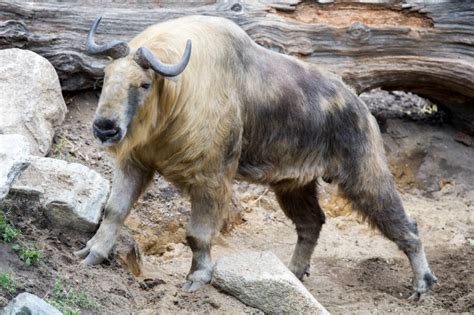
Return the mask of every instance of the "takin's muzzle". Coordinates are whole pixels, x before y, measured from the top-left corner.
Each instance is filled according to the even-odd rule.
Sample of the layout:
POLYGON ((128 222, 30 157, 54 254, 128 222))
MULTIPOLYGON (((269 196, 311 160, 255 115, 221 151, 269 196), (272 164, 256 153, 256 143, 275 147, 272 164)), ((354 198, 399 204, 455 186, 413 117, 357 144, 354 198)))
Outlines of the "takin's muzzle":
POLYGON ((123 131, 121 129, 113 120, 101 118, 99 118, 94 121, 93 126, 93 131, 94 137, 101 141, 103 145, 104 144, 113 144, 118 142, 121 140, 123 131))

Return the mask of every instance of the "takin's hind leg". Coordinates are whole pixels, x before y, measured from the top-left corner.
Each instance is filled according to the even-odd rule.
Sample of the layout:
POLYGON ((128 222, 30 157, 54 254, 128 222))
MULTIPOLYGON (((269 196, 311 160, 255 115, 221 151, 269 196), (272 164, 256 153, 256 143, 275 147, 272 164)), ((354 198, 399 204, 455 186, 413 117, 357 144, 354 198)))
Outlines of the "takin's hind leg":
POLYGON ((298 279, 302 280, 305 275, 309 275, 310 260, 318 239, 322 226, 325 222, 325 215, 318 202, 317 196, 316 181, 312 182, 304 186, 296 188, 288 188, 280 186, 273 186, 278 201, 286 216, 290 218, 295 225, 298 237, 296 245, 288 268, 293 272, 298 279))
POLYGON ((357 197, 350 198, 355 208, 359 211, 366 217, 371 225, 375 226, 381 231, 383 235, 397 244, 399 248, 406 254, 410 262, 412 270, 414 274, 414 280, 413 284, 415 292, 409 299, 419 300, 424 293, 428 292, 437 281, 430 269, 427 261, 422 243, 419 237, 416 221, 408 217, 405 211, 400 198, 392 184, 391 187, 384 192, 383 188, 378 190, 382 192, 378 194, 360 192, 357 197))
POLYGON ((230 183, 226 180, 209 182, 207 187, 193 187, 191 190, 191 217, 187 227, 186 236, 187 241, 193 253, 191 268, 187 276, 187 280, 183 287, 184 291, 193 292, 211 281, 213 265, 211 259, 211 244, 212 240, 222 224, 222 218, 230 202, 231 189, 230 183))

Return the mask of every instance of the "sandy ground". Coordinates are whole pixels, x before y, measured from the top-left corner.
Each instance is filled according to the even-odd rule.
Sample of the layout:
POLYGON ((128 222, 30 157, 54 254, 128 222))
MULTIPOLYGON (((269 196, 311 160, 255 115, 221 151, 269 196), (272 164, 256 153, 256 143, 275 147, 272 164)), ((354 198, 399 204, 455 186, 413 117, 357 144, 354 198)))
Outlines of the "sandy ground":
MULTIPOLYGON (((425 164, 415 163, 418 167, 414 172, 412 163, 402 153, 406 144, 397 140, 397 145, 389 142, 398 139, 389 132, 409 130, 412 123, 399 120, 389 123, 388 133, 383 136, 390 147, 401 151, 391 159, 406 208, 410 215, 417 219, 419 228, 431 266, 441 283, 422 302, 416 303, 406 301, 411 292, 411 273, 407 259, 394 245, 350 213, 344 203, 324 192, 321 198, 328 217, 312 260, 311 275, 304 280, 304 286, 333 314, 360 314, 374 313, 421 314, 474 313, 474 279, 473 266, 474 250, 467 240, 474 239, 472 187, 463 182, 463 174, 457 174, 456 180, 428 192, 417 184, 418 173, 425 164)), ((83 267, 71 253, 83 246, 91 235, 79 235, 51 230, 24 216, 9 214, 26 238, 39 242, 45 254, 44 262, 38 267, 26 267, 8 246, 0 243, 0 271, 8 270, 15 273, 19 279, 20 289, 44 296, 48 295, 56 278, 60 277, 86 292, 97 301, 99 308, 91 312, 154 314, 159 313, 204 313, 221 314, 260 313, 255 309, 251 308, 209 286, 194 293, 185 293, 180 289, 190 265, 191 253, 184 241, 184 230, 189 214, 189 204, 176 190, 157 175, 155 182, 135 206, 128 220, 118 247, 118 254, 111 261, 96 267, 83 267), (142 275, 136 279, 130 272, 130 268, 119 259, 134 240, 139 244, 143 262, 142 275), (147 288, 154 279, 155 286, 147 288)), ((227 253, 244 249, 271 250, 284 262, 288 263, 296 238, 295 229, 279 208, 272 194, 263 187, 241 183, 235 183, 236 202, 242 214, 230 230, 216 239, 212 254, 215 260, 227 253)), ((65 124, 59 129, 51 156, 81 163, 91 167, 110 179, 113 162, 99 150, 89 131, 97 100, 95 93, 86 93, 67 99, 69 111, 65 124)), ((462 153, 466 163, 474 160, 474 149, 454 142, 447 145, 462 153)), ((448 136, 438 141, 451 141, 451 129, 429 126, 448 136)), ((0 292, 0 297, 11 298, 7 292, 0 292)), ((324 191, 333 191, 332 187, 324 186, 324 191)))

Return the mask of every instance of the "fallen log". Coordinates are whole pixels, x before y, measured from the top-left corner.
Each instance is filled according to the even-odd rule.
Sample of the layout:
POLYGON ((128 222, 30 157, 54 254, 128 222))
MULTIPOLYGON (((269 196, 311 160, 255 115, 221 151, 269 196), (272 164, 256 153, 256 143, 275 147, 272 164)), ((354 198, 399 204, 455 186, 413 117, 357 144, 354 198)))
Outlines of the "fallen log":
POLYGON ((378 87, 389 90, 411 91, 431 100, 447 109, 456 125, 470 134, 474 134, 474 1, 416 1, 412 0, 396 1, 375 1, 371 3, 341 2, 320 4, 297 1, 263 2, 223 1, 190 1, 178 7, 170 1, 137 1, 138 3, 105 0, 101 1, 85 1, 81 4, 49 2, 0 1, 0 49, 15 47, 32 50, 45 57, 54 65, 60 78, 63 90, 67 92, 90 88, 100 84, 107 59, 99 59, 86 55, 84 47, 86 35, 92 21, 98 15, 105 16, 96 36, 98 42, 110 39, 130 40, 146 27, 157 22, 191 14, 200 14, 222 16, 231 19, 241 26, 256 42, 270 49, 296 56, 306 61, 318 64, 341 75, 345 81, 359 93, 378 87))

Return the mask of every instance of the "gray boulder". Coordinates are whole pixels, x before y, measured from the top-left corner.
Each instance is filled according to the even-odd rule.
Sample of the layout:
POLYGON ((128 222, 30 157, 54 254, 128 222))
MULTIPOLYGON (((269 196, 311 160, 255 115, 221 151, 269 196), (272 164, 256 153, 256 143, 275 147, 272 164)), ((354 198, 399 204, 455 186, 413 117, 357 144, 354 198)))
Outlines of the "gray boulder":
POLYGON ((28 165, 29 157, 29 145, 26 138, 20 135, 0 135, 0 200, 2 200, 7 194, 13 181, 20 172, 28 165))
POLYGON ((33 315, 60 315, 62 314, 59 310, 47 303, 42 299, 35 295, 26 292, 20 294, 11 301, 4 310, 1 314, 8 315, 26 314, 33 315))
POLYGON ((386 125, 387 131, 384 135, 384 143, 390 163, 394 166, 393 170, 395 174, 403 184, 409 184, 419 188, 436 198, 446 194, 463 197, 474 202, 474 148, 455 141, 458 132, 449 127, 441 128, 424 123, 407 122, 399 120, 387 120, 386 125))
POLYGON ((31 145, 31 152, 35 155, 45 156, 50 150, 54 133, 54 128, 58 126, 63 122, 67 109, 61 93, 61 89, 56 71, 52 65, 44 58, 31 51, 18 49, 0 50, 0 113, 0 134, 20 134, 25 136, 31 145))
POLYGON ((83 165, 50 158, 32 157, 30 164, 12 184, 9 194, 5 200, 11 206, 22 209, 26 207, 33 211, 41 209, 50 222, 56 227, 69 228, 80 231, 89 232, 96 231, 110 188, 109 182, 96 172, 83 165))
POLYGON ((272 252, 250 252, 241 252, 226 256, 218 260, 214 268, 212 282, 214 286, 234 296, 247 305, 260 309, 265 313, 274 314, 329 314, 327 310, 315 299, 303 285, 279 259, 272 252))

